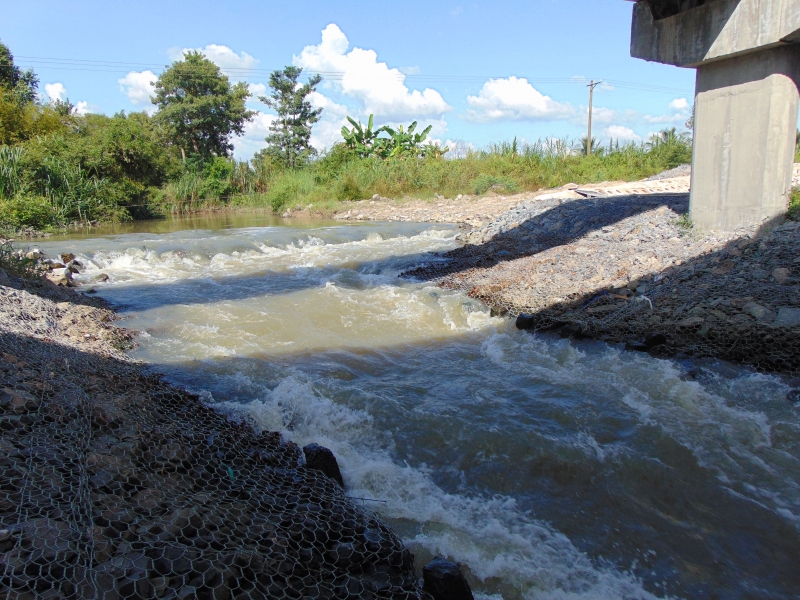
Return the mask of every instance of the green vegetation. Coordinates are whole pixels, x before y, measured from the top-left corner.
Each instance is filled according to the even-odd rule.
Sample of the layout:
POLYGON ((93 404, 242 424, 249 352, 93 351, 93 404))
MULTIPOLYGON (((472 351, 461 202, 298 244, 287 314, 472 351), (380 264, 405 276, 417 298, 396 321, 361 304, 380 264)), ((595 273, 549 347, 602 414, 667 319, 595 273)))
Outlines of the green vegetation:
POLYGON ((244 105, 250 94, 243 83, 232 84, 203 54, 191 52, 165 69, 155 84, 153 101, 159 110, 154 114, 77 115, 69 102, 44 103, 35 99, 38 82, 34 73, 16 68, 11 51, 0 45, 0 230, 55 229, 74 223, 150 218, 168 213, 223 208, 260 208, 275 211, 311 205, 320 210, 334 210, 339 201, 369 198, 375 194, 392 198, 513 192, 605 180, 635 180, 690 161, 691 149, 687 138, 669 129, 646 144, 596 146, 590 157, 566 139, 519 145, 516 140, 452 156, 452 151, 428 142, 429 127, 417 132, 417 125, 375 128, 371 115, 366 127, 354 119, 342 131, 343 140, 319 156, 310 145, 311 128, 320 118, 320 109, 313 109, 307 98, 321 81, 317 75, 300 85, 301 70, 290 66, 270 76, 271 95, 260 99, 277 112, 265 149, 246 163, 231 159, 232 139, 254 115, 244 105))
POLYGON ((185 54, 184 60, 174 62, 159 78, 155 85, 154 104, 159 108, 155 120, 161 127, 165 141, 179 149, 184 160, 188 154, 201 161, 218 156, 226 156, 233 148, 230 137, 243 134, 245 122, 252 119, 254 112, 245 109, 245 102, 250 95, 246 85, 242 81, 232 86, 216 65, 198 52, 192 51, 185 54))
POLYGON ((800 188, 794 188, 791 193, 787 216, 788 219, 796 221, 800 221, 800 188))
POLYGON ((311 157, 316 155, 316 150, 309 145, 313 124, 319 121, 323 109, 313 109, 307 98, 322 80, 320 75, 312 76, 304 86, 297 81, 302 73, 302 68, 290 66, 281 71, 274 71, 269 78, 270 86, 273 91, 269 97, 258 98, 277 113, 277 117, 270 127, 271 134, 266 138, 267 144, 266 154, 279 160, 286 168, 293 169, 308 163, 311 157))
POLYGON ((796 146, 795 163, 800 163, 800 130, 798 130, 796 136, 796 146))
POLYGON ((421 132, 414 133, 419 122, 413 121, 406 131, 401 124, 397 129, 387 126, 373 129, 374 115, 370 114, 366 127, 351 117, 347 117, 353 128, 343 126, 341 131, 344 146, 360 158, 398 159, 403 158, 441 158, 450 150, 446 147, 442 148, 438 144, 425 143, 433 126, 429 126, 421 132), (389 137, 380 137, 382 133, 386 133, 389 137))
POLYGON ((0 268, 6 273, 21 277, 28 279, 41 279, 41 267, 39 261, 35 258, 28 258, 25 252, 14 248, 11 242, 7 240, 0 242, 0 268))

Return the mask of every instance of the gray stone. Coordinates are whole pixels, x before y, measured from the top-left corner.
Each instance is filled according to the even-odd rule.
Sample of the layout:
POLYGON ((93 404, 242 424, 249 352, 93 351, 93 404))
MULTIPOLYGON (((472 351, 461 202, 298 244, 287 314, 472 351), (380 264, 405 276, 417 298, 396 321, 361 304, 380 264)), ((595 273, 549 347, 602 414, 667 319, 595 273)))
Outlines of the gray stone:
POLYGON ((475 600, 470 588, 458 564, 440 558, 436 558, 423 568, 423 590, 429 593, 436 600, 475 600))
POLYGON ((516 322, 516 328, 521 330, 525 330, 533 328, 534 324, 534 319, 533 315, 522 313, 517 316, 516 322))
POLYGON ((304 447, 303 450, 306 460, 306 467, 310 469, 319 471, 326 475, 338 483, 344 489, 343 479, 336 459, 332 451, 326 448, 313 443, 304 447))
POLYGON ((760 320, 764 316, 766 312, 766 308, 754 302, 748 302, 742 307, 742 312, 749 315, 758 320, 760 320))
POLYGON ((773 326, 791 328, 800 326, 800 308, 790 307, 779 307, 778 310, 777 316, 773 322, 773 326))
POLYGON ((790 269, 783 267, 781 268, 776 268, 772 271, 772 275, 776 282, 782 285, 788 281, 790 274, 790 269))

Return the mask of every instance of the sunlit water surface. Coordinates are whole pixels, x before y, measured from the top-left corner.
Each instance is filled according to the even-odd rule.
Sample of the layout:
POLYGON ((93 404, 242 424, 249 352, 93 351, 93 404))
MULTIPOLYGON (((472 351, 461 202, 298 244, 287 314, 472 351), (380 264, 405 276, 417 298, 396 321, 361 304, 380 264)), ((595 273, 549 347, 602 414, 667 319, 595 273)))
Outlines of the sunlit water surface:
POLYGON ((47 253, 74 252, 85 266, 82 281, 104 272, 111 280, 91 286, 122 310, 125 326, 142 331, 134 355, 226 413, 253 417, 258 424, 302 445, 313 441, 331 448, 340 460, 349 495, 384 501, 371 504, 405 540, 421 565, 438 553, 465 564, 474 589, 484 598, 791 598, 800 590, 800 488, 800 409, 787 400, 788 384, 779 378, 728 366, 660 360, 607 345, 518 332, 509 320, 491 317, 485 307, 461 294, 398 278, 400 272, 454 246, 454 227, 405 224, 286 223, 268 217, 216 217, 140 227, 139 231, 90 233, 40 244, 47 253))

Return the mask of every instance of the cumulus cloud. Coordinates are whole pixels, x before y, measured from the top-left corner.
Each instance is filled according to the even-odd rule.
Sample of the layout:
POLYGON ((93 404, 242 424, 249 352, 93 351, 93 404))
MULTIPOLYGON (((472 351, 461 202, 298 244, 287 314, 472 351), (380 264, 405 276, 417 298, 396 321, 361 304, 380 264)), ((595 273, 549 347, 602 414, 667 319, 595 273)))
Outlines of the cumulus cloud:
MULTIPOLYGON (((54 102, 67 100, 67 91, 65 86, 59 82, 49 84, 45 84, 44 88, 49 101, 54 102)), ((79 101, 73 106, 72 113, 78 115, 82 116, 94 111, 90 107, 87 101, 79 101)))
POLYGON ((92 111, 89 106, 87 101, 80 101, 75 104, 73 109, 73 113, 82 116, 86 115, 92 111))
POLYGON ((257 112, 252 121, 246 123, 244 127, 244 133, 241 137, 234 138, 234 156, 238 159, 242 160, 251 158, 255 152, 266 147, 266 143, 265 139, 269 133, 269 128, 276 116, 261 112, 257 112))
POLYGON ((404 83, 406 76, 398 68, 389 68, 385 62, 378 62, 376 52, 356 47, 349 51, 350 41, 336 24, 330 24, 322 32, 321 44, 306 46, 299 55, 293 57, 293 64, 313 72, 336 73, 336 78, 328 77, 326 82, 345 95, 360 101, 364 115, 372 113, 383 118, 405 120, 409 118, 440 116, 452 109, 438 91, 428 88, 422 91, 409 89, 404 83))
POLYGON ((248 83, 248 89, 250 93, 253 98, 258 98, 259 96, 263 96, 267 95, 267 86, 262 83, 248 83))
POLYGON ((62 83, 58 82, 56 83, 51 83, 45 84, 44 88, 47 95, 50 101, 61 101, 65 100, 67 91, 65 87, 62 83))
POLYGON ((257 68, 260 61, 247 53, 243 51, 238 54, 233 50, 225 45, 213 44, 209 44, 202 48, 185 48, 181 49, 175 48, 169 51, 170 58, 173 60, 181 60, 185 54, 191 51, 196 51, 200 52, 221 69, 223 73, 236 80, 243 80, 248 71, 257 68))
POLYGON ((311 144, 316 150, 323 150, 329 148, 341 140, 341 129, 343 125, 351 126, 346 118, 351 111, 344 105, 339 104, 330 98, 316 91, 309 94, 308 99, 314 108, 322 108, 323 110, 320 121, 316 123, 312 131, 311 144))
POLYGON ((642 140, 641 136, 637 135, 634 130, 628 127, 617 125, 613 125, 604 129, 603 134, 607 137, 612 139, 637 142, 642 140))
POLYGON ((571 104, 558 102, 536 90, 526 79, 512 76, 508 78, 491 79, 485 83, 477 96, 468 96, 467 101, 470 107, 465 116, 467 120, 484 122, 491 121, 545 121, 571 118, 577 112, 571 104))
POLYGON ((147 70, 142 72, 131 71, 124 77, 118 80, 121 90, 132 104, 143 107, 148 112, 152 112, 156 109, 151 103, 151 96, 154 92, 154 84, 158 78, 152 71, 147 70))
POLYGON ((684 111, 689 108, 689 104, 686 98, 679 98, 675 99, 669 103, 669 108, 678 111, 684 111))
POLYGON ((660 125, 666 125, 683 124, 690 117, 690 104, 686 98, 679 98, 669 102, 669 107, 673 112, 672 114, 658 115, 645 115, 643 118, 646 123, 660 125))

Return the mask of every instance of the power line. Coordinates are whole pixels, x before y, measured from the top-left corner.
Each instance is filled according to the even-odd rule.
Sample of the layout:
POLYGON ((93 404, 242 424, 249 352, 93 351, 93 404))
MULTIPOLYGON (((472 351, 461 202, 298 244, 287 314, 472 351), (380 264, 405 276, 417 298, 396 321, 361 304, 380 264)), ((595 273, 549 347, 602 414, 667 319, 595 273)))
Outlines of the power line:
MULTIPOLYGON (((156 71, 170 67, 161 64, 138 62, 104 61, 103 60, 29 56, 17 56, 31 62, 23 68, 33 68, 41 70, 52 70, 126 74, 135 69, 156 71)), ((461 83, 482 82, 507 78, 503 76, 440 74, 404 74, 395 68, 384 72, 382 76, 399 81, 410 80, 414 82, 451 83, 461 83)), ((606 79, 605 82, 616 88, 652 93, 677 94, 692 94, 693 90, 611 79, 606 79)), ((303 74, 307 77, 319 74, 329 81, 341 81, 348 77, 374 77, 373 73, 365 71, 361 72, 321 71, 305 70, 303 74)), ((245 67, 220 67, 221 71, 227 75, 239 78, 265 76, 270 75, 274 70, 245 67)), ((552 78, 515 76, 521 79, 525 79, 532 84, 570 85, 578 84, 585 85, 583 78, 552 78)), ((0 68, 10 66, 0 64, 0 68)))

